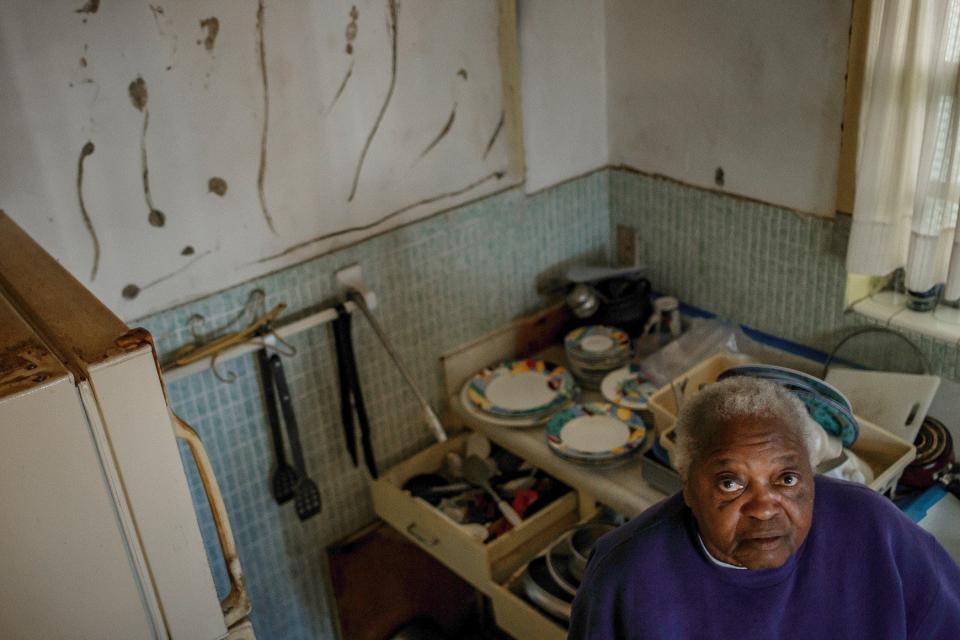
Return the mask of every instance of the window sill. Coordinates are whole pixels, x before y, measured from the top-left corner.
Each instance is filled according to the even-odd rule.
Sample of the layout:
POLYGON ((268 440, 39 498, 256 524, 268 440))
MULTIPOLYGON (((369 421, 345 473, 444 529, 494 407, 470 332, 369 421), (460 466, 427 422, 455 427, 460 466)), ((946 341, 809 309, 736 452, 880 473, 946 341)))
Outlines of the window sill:
POLYGON ((944 342, 960 345, 960 310, 949 307, 938 307, 931 313, 916 312, 906 308, 906 296, 890 291, 881 291, 850 306, 854 312, 878 321, 891 328, 902 329, 922 334, 944 342))

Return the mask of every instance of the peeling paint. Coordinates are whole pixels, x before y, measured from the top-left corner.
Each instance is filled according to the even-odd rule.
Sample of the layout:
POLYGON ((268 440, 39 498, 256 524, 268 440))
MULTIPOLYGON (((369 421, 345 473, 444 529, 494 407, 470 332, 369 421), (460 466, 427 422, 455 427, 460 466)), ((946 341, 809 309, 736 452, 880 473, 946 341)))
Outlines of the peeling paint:
POLYGON ((501 111, 500 118, 493 133, 490 138, 481 159, 485 160, 492 149, 503 127, 505 120, 505 112, 501 111))
POLYGON ((276 232, 266 199, 265 188, 265 183, 267 168, 267 149, 269 118, 269 107, 270 103, 267 66, 266 61, 264 31, 264 0, 258 0, 258 5, 256 17, 256 24, 258 43, 258 61, 261 74, 263 97, 263 119, 260 146, 260 158, 257 181, 258 193, 262 213, 271 232, 276 236, 276 232))
POLYGON ((147 105, 148 95, 146 84, 141 76, 138 76, 128 87, 128 92, 133 106, 139 111, 143 112, 147 105))
POLYGON ((219 196, 223 197, 227 191, 228 187, 226 180, 220 177, 211 177, 208 181, 208 192, 213 193, 219 196))
POLYGON ((213 50, 220 26, 219 19, 216 17, 210 17, 200 21, 200 25, 202 29, 206 30, 206 35, 203 41, 203 45, 208 52, 213 50))
POLYGON ((258 264, 270 261, 290 254, 312 244, 345 234, 371 229, 391 219, 420 206, 428 205, 441 200, 461 195, 474 189, 492 180, 500 180, 506 175, 506 171, 496 171, 459 189, 439 194, 405 206, 390 213, 371 223, 317 236, 308 240, 295 244, 280 252, 247 264, 258 264))
POLYGON ((122 290, 121 294, 123 298, 130 300, 137 298, 142 292, 154 286, 170 279, 190 268, 213 251, 208 250, 198 255, 182 266, 167 274, 142 286, 137 285, 132 283, 125 286, 122 290))
POLYGON ((87 0, 83 7, 75 10, 76 13, 83 14, 94 14, 98 11, 100 4, 100 0, 87 0))
POLYGON ((373 139, 380 125, 391 100, 396 85, 397 71, 397 43, 398 37, 397 28, 399 7, 397 0, 387 0, 388 8, 388 29, 391 39, 391 72, 388 90, 375 122, 368 135, 357 165, 350 193, 346 201, 351 202, 355 196, 362 168, 373 139))
POLYGON ((76 184, 79 204, 84 223, 93 243, 94 253, 90 279, 93 281, 97 274, 100 256, 100 246, 98 238, 90 216, 85 205, 82 188, 84 171, 84 162, 87 156, 94 154, 95 146, 92 141, 88 141, 84 145, 81 150, 78 162, 77 177, 76 184))
POLYGON ((430 152, 449 132, 454 124, 456 113, 457 103, 455 102, 448 118, 442 129, 426 148, 422 151, 415 161, 415 164, 417 162, 430 152))

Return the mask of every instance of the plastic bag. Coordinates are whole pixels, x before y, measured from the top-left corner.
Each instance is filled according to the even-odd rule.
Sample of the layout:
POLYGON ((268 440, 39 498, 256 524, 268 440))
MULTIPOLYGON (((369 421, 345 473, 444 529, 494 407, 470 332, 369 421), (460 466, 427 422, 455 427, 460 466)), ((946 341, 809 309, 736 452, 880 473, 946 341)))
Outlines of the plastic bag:
POLYGON ((705 359, 720 353, 741 353, 750 340, 738 325, 730 321, 717 319, 700 319, 694 321, 686 332, 657 351, 638 362, 642 372, 654 385, 663 386, 705 359))

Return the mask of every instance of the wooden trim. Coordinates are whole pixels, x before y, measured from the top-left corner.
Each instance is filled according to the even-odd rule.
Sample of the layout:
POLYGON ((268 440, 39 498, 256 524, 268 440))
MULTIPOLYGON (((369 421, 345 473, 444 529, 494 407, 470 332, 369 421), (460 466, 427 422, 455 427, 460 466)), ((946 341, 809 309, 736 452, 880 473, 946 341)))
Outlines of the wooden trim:
POLYGON ((872 4, 872 0, 853 0, 852 7, 843 119, 841 125, 841 146, 838 164, 837 211, 852 214, 855 201, 856 179, 856 163, 859 144, 859 125, 862 102, 872 4))

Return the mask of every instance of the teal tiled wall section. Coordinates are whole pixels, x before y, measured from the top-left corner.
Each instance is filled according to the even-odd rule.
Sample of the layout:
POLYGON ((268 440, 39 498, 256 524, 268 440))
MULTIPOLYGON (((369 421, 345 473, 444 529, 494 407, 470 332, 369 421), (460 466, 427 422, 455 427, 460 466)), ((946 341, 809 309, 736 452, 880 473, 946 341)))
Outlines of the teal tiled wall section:
MULTIPOLYGON (((206 319, 205 327, 219 327, 235 317, 255 288, 267 293, 267 307, 285 301, 290 317, 327 303, 336 295, 332 273, 345 265, 360 263, 367 284, 378 296, 377 316, 418 383, 436 405, 440 402, 439 354, 545 304, 534 286, 572 263, 606 263, 609 244, 608 179, 603 170, 529 197, 516 188, 213 295, 138 321, 154 334, 162 357, 190 340, 187 319, 198 313, 206 319)), ((323 495, 323 513, 301 524, 289 503, 278 508, 269 495, 269 475, 273 462, 255 358, 248 356, 220 364, 238 376, 233 385, 218 381, 209 370, 169 384, 172 407, 198 430, 206 445, 225 498, 254 607, 252 618, 259 639, 323 639, 336 637, 326 572, 325 547, 369 522, 374 517, 363 472, 350 465, 340 425, 335 358, 329 324, 292 337, 297 354, 285 360, 309 471, 323 495)), ((354 319, 354 340, 367 409, 372 421, 373 447, 382 470, 431 443, 417 405, 361 316, 354 319)), ((190 475, 200 522, 210 556, 216 556, 216 537, 194 473, 190 475)), ((219 568, 215 572, 219 591, 226 591, 226 575, 219 568)))
MULTIPOLYGON (((651 268, 650 278, 656 290, 675 295, 684 301, 759 330, 827 352, 852 328, 875 323, 852 313, 844 313, 845 259, 850 230, 850 216, 839 215, 830 220, 801 215, 792 211, 679 184, 673 181, 620 169, 608 171, 611 230, 621 223, 639 230, 641 260, 651 268)), ((935 374, 960 381, 960 348, 909 331, 908 335, 928 357, 935 374)))

